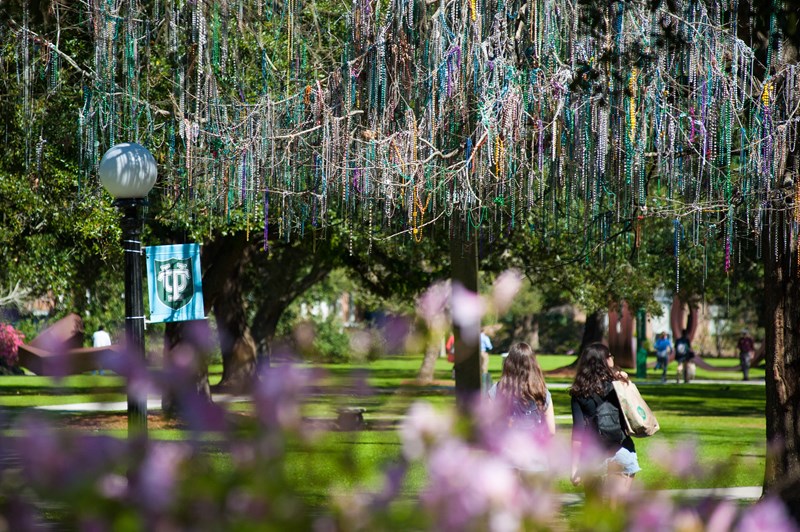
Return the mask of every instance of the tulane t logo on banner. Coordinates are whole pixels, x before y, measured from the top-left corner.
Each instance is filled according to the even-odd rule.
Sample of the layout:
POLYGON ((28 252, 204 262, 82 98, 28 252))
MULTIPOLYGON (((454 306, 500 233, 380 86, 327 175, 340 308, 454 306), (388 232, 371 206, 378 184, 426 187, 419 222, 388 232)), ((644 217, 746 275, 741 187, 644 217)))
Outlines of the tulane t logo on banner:
POLYGON ((173 322, 204 319, 204 309, 199 251, 199 245, 195 243, 146 247, 148 286, 150 309, 150 322, 173 322))

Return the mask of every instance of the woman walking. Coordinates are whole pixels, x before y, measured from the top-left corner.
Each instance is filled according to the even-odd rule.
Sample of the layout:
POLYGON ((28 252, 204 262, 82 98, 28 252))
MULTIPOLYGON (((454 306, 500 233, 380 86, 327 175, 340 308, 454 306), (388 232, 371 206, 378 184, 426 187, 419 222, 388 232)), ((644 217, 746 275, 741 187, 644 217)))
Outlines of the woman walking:
MULTIPOLYGON (((555 434, 556 428, 552 398, 546 387, 543 374, 533 350, 527 343, 519 342, 511 347, 504 361, 501 378, 488 392, 490 398, 499 401, 507 414, 509 426, 514 429, 528 431, 541 442, 550 438, 555 434)), ((542 470, 547 468, 547 459, 542 455, 536 456, 536 448, 532 446, 532 453, 527 461, 528 465, 525 469, 534 470, 542 470)))
POLYGON ((573 448, 571 478, 574 485, 583 483, 588 496, 599 488, 612 507, 630 491, 633 478, 640 469, 633 441, 624 429, 625 425, 619 402, 613 387, 613 381, 618 380, 628 381, 627 374, 615 367, 613 357, 606 345, 594 342, 585 348, 578 361, 574 383, 570 389, 573 424, 572 441, 573 448), (587 443, 598 443, 601 450, 600 456, 589 457, 587 443))

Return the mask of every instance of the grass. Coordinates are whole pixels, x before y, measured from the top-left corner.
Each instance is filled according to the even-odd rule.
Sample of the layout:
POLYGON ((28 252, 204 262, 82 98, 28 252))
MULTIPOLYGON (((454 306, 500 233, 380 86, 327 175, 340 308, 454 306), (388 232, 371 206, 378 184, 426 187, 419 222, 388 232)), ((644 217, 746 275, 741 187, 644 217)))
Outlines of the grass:
MULTIPOLYGON (((761 485, 763 478, 765 447, 764 386, 721 382, 725 379, 741 379, 741 373, 698 369, 697 378, 712 382, 688 384, 660 383, 655 372, 650 370, 649 379, 635 379, 642 393, 658 417, 662 429, 655 437, 635 440, 642 470, 636 481, 649 488, 672 489, 692 487, 726 487, 761 485), (713 474, 689 481, 676 479, 670 473, 670 464, 658 463, 656 448, 665 444, 675 445, 687 442, 694 444, 703 463, 713 474)), ((293 445, 284 465, 287 475, 306 487, 310 497, 324 497, 329 485, 335 490, 366 484, 374 486, 380 480, 380 469, 397 460, 401 452, 400 439, 396 428, 413 401, 426 400, 443 408, 453 404, 451 364, 442 359, 437 360, 434 385, 418 386, 413 381, 421 363, 419 355, 382 358, 371 363, 322 365, 327 374, 322 386, 323 392, 309 397, 304 406, 304 415, 310 418, 335 420, 337 409, 346 406, 366 407, 366 419, 371 430, 326 433, 316 442, 313 453, 302 445, 293 445)), ((114 376, 79 375, 60 380, 34 376, 0 377, 0 407, 12 417, 37 406, 99 401, 125 401, 124 380, 114 376)), ((568 435, 571 428, 568 378, 549 378, 560 434, 568 435)), ((538 358, 544 370, 560 368, 575 360, 572 356, 542 355, 538 358)), ((415 493, 424 485, 425 473, 420 466, 411 470, 406 488, 408 493, 415 493)), ((173 440, 185 437, 180 430, 151 431, 151 438, 173 440)), ((733 359, 711 359, 706 362, 716 367, 730 369, 739 362, 733 359)), ((491 356, 490 370, 494 379, 500 377, 502 357, 491 356)), ((222 366, 210 366, 211 383, 220 379, 222 366)), ((248 403, 231 403, 230 410, 248 411, 248 403)), ((214 458, 219 467, 227 468, 228 458, 221 454, 214 458)), ((750 378, 763 380, 763 370, 753 369, 750 378)), ((560 485, 566 492, 575 490, 565 479, 560 485)), ((124 436, 124 430, 108 430, 109 434, 124 436)), ((669 374, 675 375, 674 364, 669 374)), ((58 421, 59 414, 50 414, 58 421)))

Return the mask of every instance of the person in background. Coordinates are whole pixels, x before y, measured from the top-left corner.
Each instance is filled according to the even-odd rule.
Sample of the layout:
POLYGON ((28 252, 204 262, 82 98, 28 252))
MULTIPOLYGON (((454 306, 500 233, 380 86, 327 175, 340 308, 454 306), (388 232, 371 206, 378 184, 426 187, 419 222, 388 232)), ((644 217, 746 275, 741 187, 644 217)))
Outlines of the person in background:
POLYGON ((739 354, 740 363, 743 374, 743 380, 749 380, 749 371, 752 359, 753 359, 755 351, 755 346, 753 338, 749 334, 748 330, 742 330, 741 335, 737 343, 737 347, 739 354))
MULTIPOLYGON (((504 360, 501 379, 488 390, 489 399, 500 401, 508 416, 509 427, 530 432, 531 436, 540 441, 550 439, 556 432, 553 403, 550 393, 547 389, 542 371, 532 348, 527 343, 519 342, 512 345, 504 360)), ((546 457, 536 453, 535 444, 530 454, 520 461, 526 465, 521 469, 536 471, 548 469, 546 457)))
POLYGON ((446 342, 445 346, 446 354, 448 362, 453 363, 455 362, 455 339, 453 334, 450 334, 446 342))
POLYGON ((480 338, 480 361, 481 383, 482 391, 487 391, 491 385, 491 378, 488 367, 489 363, 489 353, 493 348, 491 340, 487 334, 483 331, 481 331, 480 338))
MULTIPOLYGON (((488 365, 489 362, 488 353, 493 347, 491 340, 483 330, 480 334, 480 363, 481 385, 482 392, 486 392, 491 384, 491 378, 489 374, 488 365)), ((455 363, 455 339, 452 333, 447 340, 445 346, 446 355, 449 362, 455 363)), ((455 379, 455 364, 452 370, 453 379, 455 379)))
POLYGON ((675 358, 678 363, 678 375, 675 382, 680 382, 680 375, 683 374, 684 383, 688 383, 692 372, 689 367, 695 363, 691 360, 694 358, 695 354, 692 349, 687 330, 683 329, 681 337, 675 342, 675 358))
POLYGON ((666 332, 660 332, 655 341, 656 359, 657 359, 656 370, 662 369, 662 374, 661 381, 666 382, 667 368, 669 364, 669 360, 672 355, 673 351, 672 343, 666 332))
POLYGON ((569 390, 573 422, 571 482, 575 485, 584 484, 587 496, 598 495, 596 489, 612 508, 630 491, 633 479, 640 470, 634 442, 626 431, 623 416, 613 384, 615 380, 628 381, 627 374, 615 367, 613 356, 606 345, 598 342, 587 345, 578 360, 574 382, 569 390), (590 463, 584 448, 594 438, 607 457, 600 463, 590 463), (616 409, 617 414, 611 421, 600 422, 599 413, 608 411, 606 403, 611 403, 616 409), (614 430, 608 430, 611 423, 614 430))
MULTIPOLYGON (((95 348, 102 347, 106 347, 112 345, 111 337, 110 337, 109 333, 105 331, 104 326, 99 326, 97 331, 93 333, 92 338, 92 346, 95 348)), ((104 370, 101 368, 99 368, 99 375, 104 375, 104 370)), ((93 371, 92 374, 97 374, 98 371, 93 371)))

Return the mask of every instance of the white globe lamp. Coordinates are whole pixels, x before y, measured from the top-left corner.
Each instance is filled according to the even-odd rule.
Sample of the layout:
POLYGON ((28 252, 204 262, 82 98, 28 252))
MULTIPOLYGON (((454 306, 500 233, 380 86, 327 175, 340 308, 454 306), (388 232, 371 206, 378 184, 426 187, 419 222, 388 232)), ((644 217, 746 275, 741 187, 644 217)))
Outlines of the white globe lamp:
POLYGON ((154 185, 157 177, 157 166, 153 155, 144 147, 135 143, 120 143, 109 149, 102 158, 97 172, 101 183, 115 199, 145 198, 154 185))

